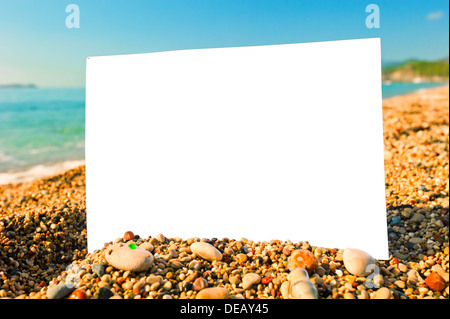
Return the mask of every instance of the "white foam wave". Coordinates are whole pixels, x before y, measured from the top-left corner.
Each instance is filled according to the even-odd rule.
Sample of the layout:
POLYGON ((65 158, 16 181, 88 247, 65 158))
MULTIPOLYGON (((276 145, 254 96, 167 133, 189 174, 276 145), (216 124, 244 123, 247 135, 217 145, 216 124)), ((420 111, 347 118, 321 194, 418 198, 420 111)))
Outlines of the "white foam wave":
POLYGON ((53 164, 42 165, 38 165, 23 171, 9 172, 0 172, 0 185, 11 184, 31 181, 37 179, 46 177, 61 173, 68 170, 85 164, 85 160, 72 160, 53 164))

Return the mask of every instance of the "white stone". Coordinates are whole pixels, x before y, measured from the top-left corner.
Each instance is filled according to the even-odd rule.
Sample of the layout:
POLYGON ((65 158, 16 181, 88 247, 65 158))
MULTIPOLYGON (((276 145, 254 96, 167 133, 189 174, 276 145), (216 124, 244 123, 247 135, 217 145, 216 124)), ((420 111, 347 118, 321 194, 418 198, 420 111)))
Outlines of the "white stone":
POLYGON ((281 284, 280 289, 280 291, 283 298, 284 299, 290 299, 289 294, 290 283, 289 281, 285 281, 281 284))
POLYGON ((293 271, 292 270, 288 276, 288 280, 291 282, 293 282, 299 280, 309 280, 309 276, 307 271, 303 268, 297 267, 299 268, 295 268, 293 271))
POLYGON ((290 294, 292 299, 318 299, 317 292, 315 285, 308 279, 304 279, 302 280, 298 280, 294 282, 291 282, 290 287, 290 294))
POLYGON ((195 242, 189 246, 192 252, 201 257, 209 261, 220 260, 222 260, 222 253, 213 246, 211 244, 204 242, 195 242))
POLYGON ((153 255, 147 250, 140 247, 133 246, 122 243, 118 243, 120 244, 115 244, 108 247, 105 254, 105 258, 108 263, 112 266, 119 269, 127 271, 139 272, 148 270, 152 266, 153 262, 153 255))
POLYGON ((343 260, 345 268, 352 274, 358 276, 366 276, 373 272, 376 266, 375 264, 376 260, 369 254, 363 251, 358 249, 346 248, 343 254, 343 260))

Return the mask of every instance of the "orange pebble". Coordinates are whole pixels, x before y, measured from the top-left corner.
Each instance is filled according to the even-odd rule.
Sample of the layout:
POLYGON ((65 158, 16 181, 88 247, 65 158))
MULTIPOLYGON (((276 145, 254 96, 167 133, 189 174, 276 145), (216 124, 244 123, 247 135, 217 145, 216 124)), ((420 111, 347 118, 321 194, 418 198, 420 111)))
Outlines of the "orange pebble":
POLYGON ((293 251, 291 254, 291 263, 292 269, 294 269, 298 267, 303 268, 310 274, 315 271, 315 270, 318 266, 318 261, 317 259, 311 251, 304 249, 300 249, 293 251))
POLYGON ((73 291, 69 297, 69 299, 89 299, 87 295, 84 290, 78 289, 77 289, 73 291))
POLYGON ((426 283, 428 287, 434 291, 441 291, 445 289, 445 281, 438 273, 434 272, 432 272, 426 279, 426 283))

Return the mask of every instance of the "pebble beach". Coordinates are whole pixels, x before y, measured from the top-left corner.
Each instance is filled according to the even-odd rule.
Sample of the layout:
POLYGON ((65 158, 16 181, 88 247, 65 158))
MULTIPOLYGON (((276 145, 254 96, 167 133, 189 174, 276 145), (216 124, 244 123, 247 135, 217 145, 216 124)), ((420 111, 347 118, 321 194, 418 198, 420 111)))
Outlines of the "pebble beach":
POLYGON ((27 182, 0 186, 0 298, 5 299, 289 299, 449 299, 449 86, 445 86, 383 100, 385 156, 386 207, 390 260, 376 260, 364 251, 342 247, 317 247, 306 238, 301 242, 273 240, 258 243, 249 238, 168 238, 161 234, 156 234, 144 239, 130 229, 91 253, 87 253, 85 170, 83 165, 60 174, 27 182))

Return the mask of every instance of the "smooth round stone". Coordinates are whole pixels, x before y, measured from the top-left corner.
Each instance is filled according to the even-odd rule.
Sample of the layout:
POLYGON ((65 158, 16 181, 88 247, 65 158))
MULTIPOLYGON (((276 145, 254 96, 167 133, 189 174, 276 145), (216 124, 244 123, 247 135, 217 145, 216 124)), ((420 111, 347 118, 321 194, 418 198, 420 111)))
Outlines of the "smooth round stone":
POLYGON ((411 218, 410 220, 413 222, 418 223, 422 222, 425 218, 425 216, 423 214, 419 213, 415 213, 411 218))
POLYGON ((136 247, 133 243, 129 245, 121 243, 119 244, 111 245, 107 250, 105 254, 105 258, 108 263, 112 266, 119 269, 127 271, 139 272, 148 270, 152 266, 153 262, 153 255, 148 251, 140 247, 136 247))
POLYGON ((316 287, 315 286, 311 281, 307 280, 298 280, 294 282, 291 282, 290 287, 290 294, 293 299, 318 299, 316 287))
POLYGON ((222 253, 213 246, 211 244, 204 242, 195 242, 189 246, 192 252, 201 257, 209 261, 220 260, 222 260, 222 253))
POLYGON ((196 299, 227 299, 228 295, 228 293, 227 289, 220 287, 214 287, 210 288, 206 288, 199 291, 196 297, 196 299))
POLYGON ((204 278, 200 277, 195 279, 192 285, 192 289, 196 291, 199 291, 203 289, 207 288, 208 284, 207 280, 204 278))
POLYGON ((383 287, 379 289, 375 292, 375 296, 374 299, 390 299, 391 295, 391 293, 390 289, 386 287, 383 287))
POLYGON ((243 289, 246 290, 250 288, 255 284, 257 284, 261 282, 261 277, 259 274, 253 273, 247 273, 243 278, 242 282, 243 286, 243 289))
POLYGON ((318 266, 318 261, 317 259, 311 251, 304 249, 299 249, 293 251, 290 256, 290 270, 292 270, 299 267, 305 269, 309 274, 313 273, 318 266))
POLYGON ((372 256, 367 253, 363 251, 358 249, 346 248, 343 254, 343 260, 345 268, 352 274, 358 276, 366 276, 373 272, 374 268, 368 266, 375 264, 375 260, 372 256))
POLYGON ((289 281, 285 281, 281 284, 280 289, 280 291, 283 298, 284 299, 290 299, 289 296, 290 283, 289 281))
POLYGON ((302 268, 295 268, 294 270, 290 272, 289 277, 288 277, 290 282, 292 282, 300 280, 309 280, 309 276, 306 270, 302 268))
POLYGON ((49 288, 48 287, 47 294, 47 298, 50 299, 61 299, 67 296, 76 289, 73 285, 68 285, 65 283, 61 283, 57 285, 49 288))

